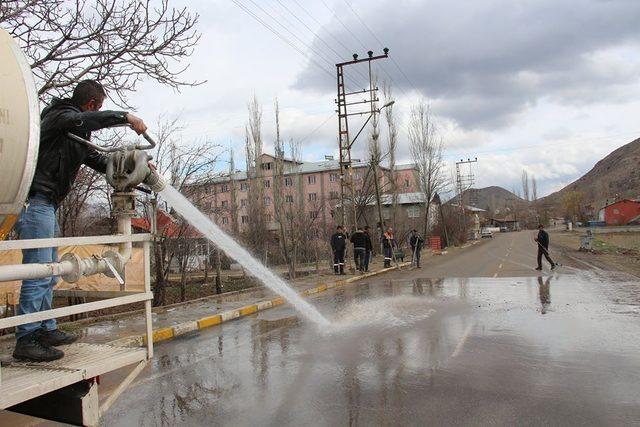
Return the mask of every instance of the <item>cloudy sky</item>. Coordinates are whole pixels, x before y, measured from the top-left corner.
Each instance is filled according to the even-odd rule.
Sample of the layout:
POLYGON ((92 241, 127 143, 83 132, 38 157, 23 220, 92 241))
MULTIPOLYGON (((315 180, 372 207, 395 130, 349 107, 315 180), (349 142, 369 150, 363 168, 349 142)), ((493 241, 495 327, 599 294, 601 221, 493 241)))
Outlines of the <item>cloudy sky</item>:
MULTIPOLYGON (((178 94, 148 82, 132 98, 143 118, 152 121, 160 115, 180 116, 186 127, 183 136, 185 142, 206 139, 242 150, 248 103, 254 94, 263 105, 266 147, 269 152, 274 135, 273 102, 277 96, 281 107, 281 125, 284 138, 301 141, 304 160, 321 160, 325 154, 337 154, 337 119, 334 111, 335 85, 335 63, 350 59, 352 53, 380 52, 388 46, 392 58, 375 62, 374 70, 380 79, 391 82, 397 101, 394 108, 401 126, 399 160, 410 162, 406 126, 411 106, 422 100, 430 104, 445 142, 445 160, 451 165, 459 158, 478 157, 474 170, 478 186, 500 185, 508 189, 518 188, 523 168, 537 177, 540 196, 557 190, 589 170, 597 160, 640 135, 640 32, 637 27, 640 5, 638 0, 489 0, 485 1, 297 0, 171 0, 176 7, 186 6, 200 15, 201 42, 190 59, 191 67, 185 77, 207 82, 199 87, 184 89, 178 94)), ((352 70, 347 82, 353 87, 364 86, 361 70, 352 70)), ((354 145, 355 157, 362 156, 367 148, 364 137, 354 145)), ((359 128, 355 119, 350 128, 359 128)))

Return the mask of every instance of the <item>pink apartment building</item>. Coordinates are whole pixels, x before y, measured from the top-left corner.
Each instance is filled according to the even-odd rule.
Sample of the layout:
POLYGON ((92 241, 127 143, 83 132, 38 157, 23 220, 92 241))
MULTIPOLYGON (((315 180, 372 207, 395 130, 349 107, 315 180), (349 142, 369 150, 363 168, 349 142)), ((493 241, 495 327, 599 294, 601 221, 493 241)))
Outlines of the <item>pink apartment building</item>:
MULTIPOLYGON (((295 203, 303 197, 304 215, 321 229, 333 229, 340 219, 335 207, 340 204, 340 170, 338 160, 329 159, 316 162, 295 162, 291 160, 284 160, 284 177, 281 188, 284 203, 295 203)), ((200 205, 202 209, 210 214, 217 224, 228 230, 232 230, 232 209, 236 206, 239 231, 244 231, 250 221, 248 195, 249 184, 246 172, 239 172, 215 178, 201 188, 200 205), (236 197, 235 203, 232 202, 232 195, 235 191, 236 197)), ((263 189, 263 203, 267 226, 274 229, 277 225, 274 221, 274 180, 275 156, 263 153, 259 159, 261 178, 263 189)), ((410 165, 398 165, 393 172, 400 194, 409 193, 416 194, 417 190, 415 167, 410 165)), ((369 170, 368 162, 355 161, 351 164, 357 197, 361 192, 369 170)), ((382 166, 381 188, 388 181, 390 170, 382 166)))

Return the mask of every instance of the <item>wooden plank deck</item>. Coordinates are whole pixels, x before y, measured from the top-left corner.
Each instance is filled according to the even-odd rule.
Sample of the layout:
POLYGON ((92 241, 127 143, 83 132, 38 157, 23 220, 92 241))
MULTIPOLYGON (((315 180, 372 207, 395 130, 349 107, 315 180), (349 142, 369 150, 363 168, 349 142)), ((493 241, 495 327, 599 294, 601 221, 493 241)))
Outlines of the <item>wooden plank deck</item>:
POLYGON ((60 347, 65 353, 65 357, 56 361, 43 363, 23 362, 14 361, 8 364, 3 363, 2 370, 2 381, 0 385, 0 409, 3 409, 83 380, 107 373, 132 364, 146 360, 148 351, 144 348, 130 348, 105 345, 81 343, 77 343, 60 347))

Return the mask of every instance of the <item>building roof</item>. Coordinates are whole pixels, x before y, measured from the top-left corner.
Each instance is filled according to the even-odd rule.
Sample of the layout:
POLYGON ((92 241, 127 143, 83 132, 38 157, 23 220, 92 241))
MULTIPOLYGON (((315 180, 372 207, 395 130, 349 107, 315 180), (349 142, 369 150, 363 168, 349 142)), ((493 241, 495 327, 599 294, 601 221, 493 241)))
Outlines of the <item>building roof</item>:
MULTIPOLYGON (((285 161, 289 163, 296 164, 297 166, 292 165, 283 173, 286 175, 297 173, 306 174, 318 172, 339 171, 340 167, 339 161, 334 159, 329 161, 328 159, 312 162, 295 162, 290 159, 285 158, 285 161)), ((244 171, 237 171, 231 175, 234 180, 239 181, 247 179, 247 173, 244 171)), ((215 183, 221 183, 230 181, 229 173, 211 179, 210 182, 215 183)), ((368 161, 354 160, 352 163, 352 168, 361 168, 370 166, 368 161)), ((395 170, 400 170, 415 169, 415 164, 403 164, 401 165, 396 165, 395 170)), ((261 156, 266 156, 273 159, 273 156, 264 152, 261 156)), ((379 166, 384 169, 388 170, 388 168, 383 166, 379 166)))
POLYGON ((640 200, 636 199, 621 199, 614 201, 605 205, 603 208, 603 209, 619 203, 623 203, 627 202, 638 203, 640 204, 640 200))

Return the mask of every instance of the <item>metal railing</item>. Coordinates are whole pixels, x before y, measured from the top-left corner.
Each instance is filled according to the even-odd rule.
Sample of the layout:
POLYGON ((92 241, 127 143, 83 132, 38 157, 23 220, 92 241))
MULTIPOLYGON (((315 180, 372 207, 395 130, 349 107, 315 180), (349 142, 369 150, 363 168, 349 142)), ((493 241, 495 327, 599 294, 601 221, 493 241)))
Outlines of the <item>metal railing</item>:
MULTIPOLYGON (((65 246, 78 246, 99 244, 106 245, 141 242, 143 246, 144 280, 144 288, 143 292, 127 291, 126 287, 120 291, 104 291, 106 299, 78 304, 71 306, 56 308, 35 313, 25 314, 0 319, 0 329, 15 327, 23 324, 57 318, 140 302, 144 302, 146 333, 146 343, 147 359, 153 358, 153 347, 152 314, 151 307, 153 296, 151 289, 151 277, 150 254, 153 234, 125 234, 121 235, 95 236, 5 241, 0 241, 0 251, 58 247, 65 246)), ((100 291, 90 291, 74 290, 76 296, 99 297, 100 291)), ((1 367, 0 368, 0 385, 2 380, 1 367)))

